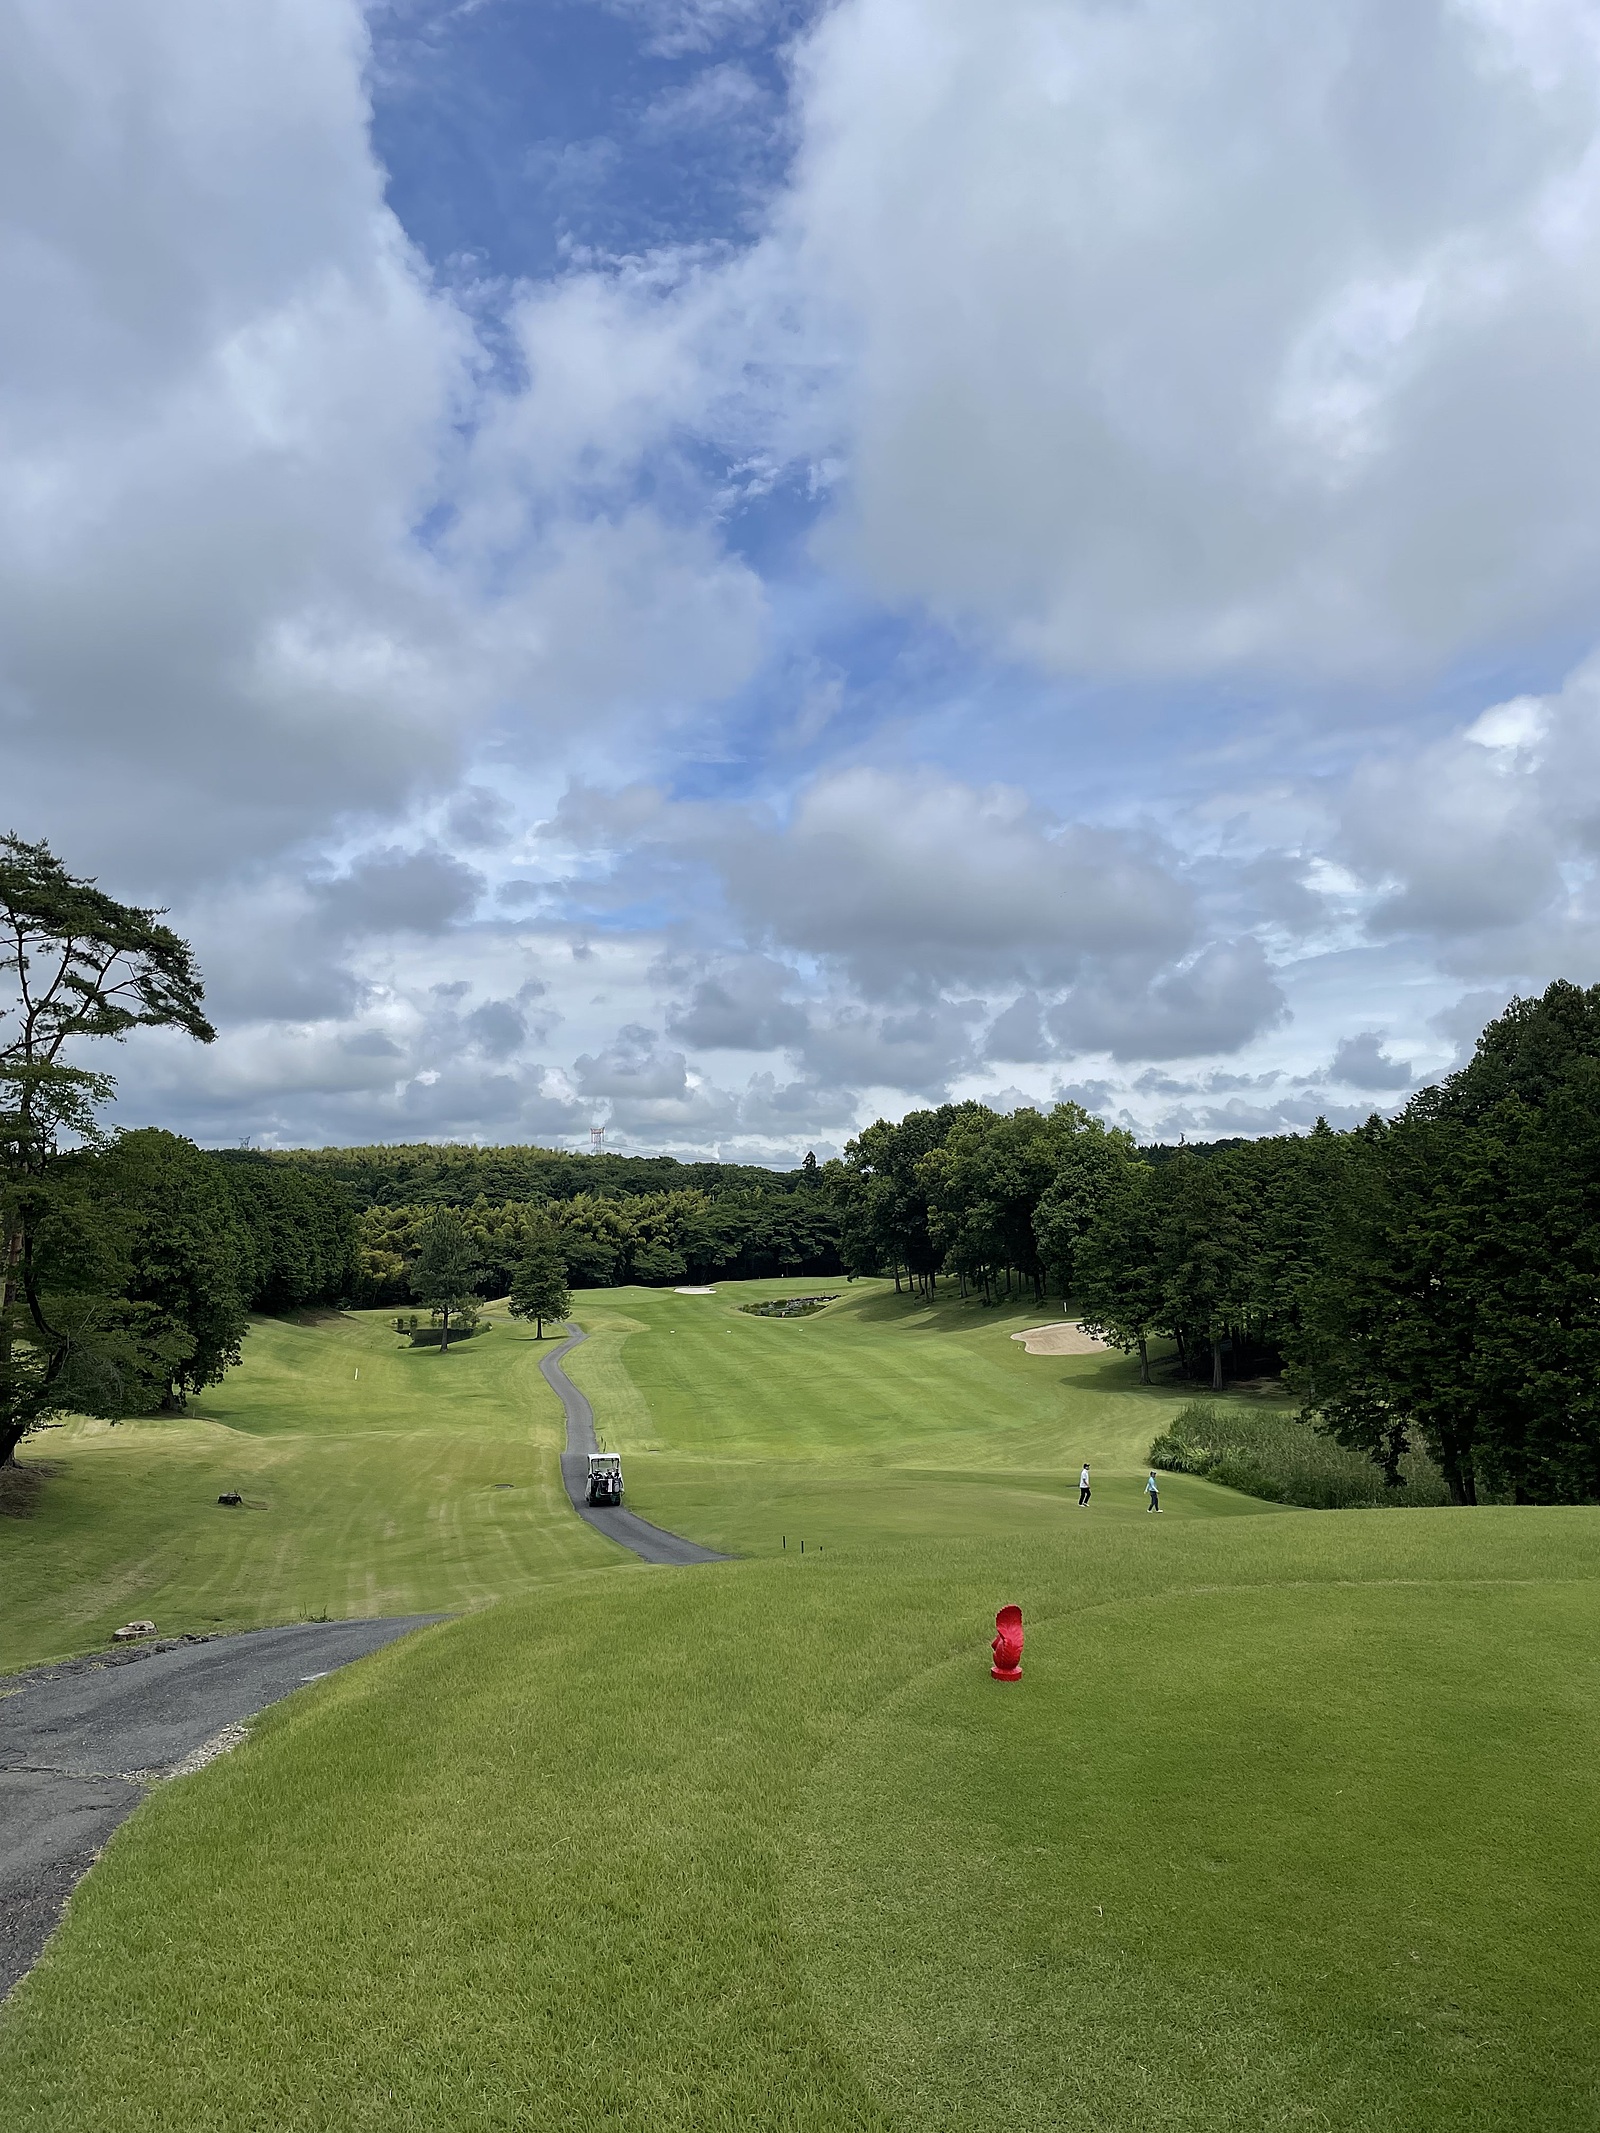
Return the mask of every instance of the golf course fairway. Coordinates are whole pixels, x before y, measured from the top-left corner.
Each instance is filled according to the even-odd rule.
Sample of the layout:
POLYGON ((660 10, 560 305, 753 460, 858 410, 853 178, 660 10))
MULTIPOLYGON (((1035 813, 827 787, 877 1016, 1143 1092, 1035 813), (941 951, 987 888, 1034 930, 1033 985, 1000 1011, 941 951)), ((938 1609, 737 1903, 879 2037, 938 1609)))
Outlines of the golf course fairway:
MULTIPOLYGON (((785 1289, 756 1283, 704 1299, 636 1291, 581 1296, 573 1370, 626 1463, 633 1507, 742 1558, 686 1571, 643 1569, 583 1532, 535 1522, 478 1577, 506 1595, 310 1687, 263 1716, 234 1755, 152 1794, 77 1893, 58 1938, 0 2016, 0 2090, 6 2125, 86 2133, 162 2128, 1038 2129, 1592 2130, 1600 2113, 1596 1819, 1600 1804, 1600 1513, 1588 1510, 1290 1512, 1172 1476, 1159 1520, 1138 1509, 1139 1455, 1182 1391, 1141 1387, 1120 1357, 1028 1358, 1008 1334, 1039 1315, 924 1306, 865 1285, 814 1319, 752 1320, 736 1304, 785 1289), (1022 1682, 987 1676, 994 1609, 1013 1600, 1028 1622, 1022 1682), (1076 1510, 1081 1459, 1097 1468, 1093 1504, 1076 1510)), ((526 1398, 528 1480, 553 1470, 554 1433, 500 1327, 472 1354, 478 1413, 441 1412, 436 1431, 507 1431, 497 1400, 526 1398)), ((466 1571, 470 1540, 429 1555, 424 1520, 407 1594, 466 1571)), ((382 1345, 378 1320, 308 1330, 316 1342, 382 1345)), ((417 1446, 396 1463, 392 1492, 412 1490, 426 1462, 417 1446)), ((89 1439, 60 1449, 64 1480, 102 1454, 89 1439)), ((373 1546, 349 1504, 345 1546, 373 1546)), ((242 1396, 253 1361, 217 1397, 242 1396)))

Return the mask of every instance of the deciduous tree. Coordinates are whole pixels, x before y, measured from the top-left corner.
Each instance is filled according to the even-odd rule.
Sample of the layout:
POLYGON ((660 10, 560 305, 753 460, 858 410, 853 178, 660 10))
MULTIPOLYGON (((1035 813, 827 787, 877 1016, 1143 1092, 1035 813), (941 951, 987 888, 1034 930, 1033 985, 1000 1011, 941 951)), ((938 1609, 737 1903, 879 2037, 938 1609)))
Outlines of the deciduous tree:
POLYGON ((510 1291, 509 1309, 512 1316, 521 1320, 534 1319, 536 1326, 536 1338, 542 1339, 544 1320, 565 1321, 571 1309, 571 1299, 567 1284, 565 1267, 554 1239, 547 1236, 532 1241, 516 1267, 510 1291))

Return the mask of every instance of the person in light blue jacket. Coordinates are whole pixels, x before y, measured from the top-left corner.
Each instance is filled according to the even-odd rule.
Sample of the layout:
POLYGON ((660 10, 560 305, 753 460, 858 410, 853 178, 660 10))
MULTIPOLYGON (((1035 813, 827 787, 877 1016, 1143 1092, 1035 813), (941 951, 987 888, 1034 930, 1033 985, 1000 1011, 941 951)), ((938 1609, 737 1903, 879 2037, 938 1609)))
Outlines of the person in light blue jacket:
POLYGON ((1151 1470, 1148 1477, 1145 1492, 1148 1498, 1147 1511, 1152 1512, 1160 1512, 1158 1481, 1155 1472, 1151 1470))

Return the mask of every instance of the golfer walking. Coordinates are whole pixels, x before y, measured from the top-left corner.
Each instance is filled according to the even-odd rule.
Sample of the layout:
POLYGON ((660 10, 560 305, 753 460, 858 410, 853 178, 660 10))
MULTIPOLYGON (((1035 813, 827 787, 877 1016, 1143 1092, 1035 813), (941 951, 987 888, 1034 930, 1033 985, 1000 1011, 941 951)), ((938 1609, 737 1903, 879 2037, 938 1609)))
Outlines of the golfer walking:
POLYGON ((1155 1472, 1151 1470, 1146 1485, 1146 1492, 1148 1499, 1147 1512, 1160 1512, 1158 1483, 1155 1472))
POLYGON ((1082 1468, 1080 1476, 1080 1484, 1079 1507, 1083 1507, 1089 1502, 1091 1493, 1089 1464, 1085 1463, 1082 1468))

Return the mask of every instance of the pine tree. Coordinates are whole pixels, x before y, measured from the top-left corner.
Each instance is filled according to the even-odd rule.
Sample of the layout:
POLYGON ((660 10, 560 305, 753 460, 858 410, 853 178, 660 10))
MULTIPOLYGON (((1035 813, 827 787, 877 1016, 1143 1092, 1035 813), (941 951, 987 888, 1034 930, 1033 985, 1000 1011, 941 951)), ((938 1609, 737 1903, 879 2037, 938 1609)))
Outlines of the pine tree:
POLYGON ((122 1248, 68 1181, 70 1144, 103 1145, 98 1114, 115 1091, 112 1076, 81 1065, 85 1039, 121 1037, 139 1027, 176 1028, 207 1044, 215 1034, 203 1013, 201 980, 187 944, 160 923, 161 912, 117 903, 90 880, 70 876, 46 845, 0 835, 0 1464, 10 1463, 23 1436, 59 1411, 123 1412, 123 1388, 151 1362, 130 1338, 126 1313, 113 1305, 123 1271, 122 1248))

